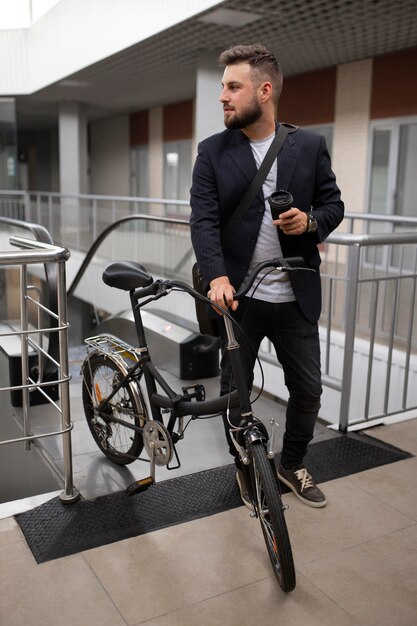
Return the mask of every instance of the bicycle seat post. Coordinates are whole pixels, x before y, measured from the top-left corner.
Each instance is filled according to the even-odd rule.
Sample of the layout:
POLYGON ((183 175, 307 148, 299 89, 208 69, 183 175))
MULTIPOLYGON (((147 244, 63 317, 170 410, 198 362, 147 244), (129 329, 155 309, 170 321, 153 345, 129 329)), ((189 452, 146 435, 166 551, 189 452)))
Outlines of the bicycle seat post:
POLYGON ((231 320, 228 317, 224 316, 223 318, 227 335, 228 340, 227 349, 231 350, 239 348, 239 344, 236 339, 235 336, 233 324, 231 320))

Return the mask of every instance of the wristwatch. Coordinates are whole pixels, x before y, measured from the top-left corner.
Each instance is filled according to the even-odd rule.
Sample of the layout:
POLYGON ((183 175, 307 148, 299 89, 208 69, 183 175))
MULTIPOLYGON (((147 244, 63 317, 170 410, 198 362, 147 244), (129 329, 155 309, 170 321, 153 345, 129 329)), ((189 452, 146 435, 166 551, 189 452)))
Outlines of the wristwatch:
POLYGON ((306 232, 309 233, 313 233, 317 231, 318 226, 317 221, 314 217, 311 211, 307 215, 307 220, 308 218, 307 224, 307 228, 306 232))

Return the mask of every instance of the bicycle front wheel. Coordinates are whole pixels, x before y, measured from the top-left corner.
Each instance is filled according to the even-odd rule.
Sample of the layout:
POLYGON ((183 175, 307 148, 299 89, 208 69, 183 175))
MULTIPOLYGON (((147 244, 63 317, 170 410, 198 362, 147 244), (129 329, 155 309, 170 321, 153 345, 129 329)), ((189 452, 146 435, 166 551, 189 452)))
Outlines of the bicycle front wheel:
POLYGON ((286 592, 292 591, 295 587, 296 581, 294 564, 289 536, 285 520, 283 506, 276 479, 265 449, 261 441, 255 441, 250 447, 252 462, 255 507, 259 518, 263 534, 275 575, 281 588, 286 592))
POLYGON ((136 460, 142 451, 143 445, 143 439, 141 433, 131 427, 143 427, 147 416, 146 409, 139 387, 135 382, 130 382, 121 387, 104 409, 99 408, 100 403, 107 398, 124 376, 123 372, 113 360, 100 353, 92 353, 84 362, 82 368, 83 379, 82 390, 82 397, 84 410, 88 425, 95 441, 102 452, 114 463, 120 465, 126 465, 136 460))

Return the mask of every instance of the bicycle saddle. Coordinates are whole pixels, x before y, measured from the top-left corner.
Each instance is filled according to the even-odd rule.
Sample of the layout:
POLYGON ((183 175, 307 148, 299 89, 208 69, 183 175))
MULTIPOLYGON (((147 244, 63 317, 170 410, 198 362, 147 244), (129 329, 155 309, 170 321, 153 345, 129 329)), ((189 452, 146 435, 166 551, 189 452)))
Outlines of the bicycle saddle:
POLYGON ((109 286, 128 291, 136 289, 140 287, 145 287, 150 285, 154 282, 152 276, 147 273, 145 268, 137 262, 129 261, 119 261, 110 264, 104 271, 102 275, 103 282, 109 286))

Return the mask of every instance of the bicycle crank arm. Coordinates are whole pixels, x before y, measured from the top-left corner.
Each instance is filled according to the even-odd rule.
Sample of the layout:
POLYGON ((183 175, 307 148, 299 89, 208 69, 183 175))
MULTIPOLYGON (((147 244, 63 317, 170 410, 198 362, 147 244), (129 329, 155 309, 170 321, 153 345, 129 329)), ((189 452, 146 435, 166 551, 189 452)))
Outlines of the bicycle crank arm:
POLYGON ((271 426, 271 434, 268 442, 267 451, 267 455, 269 459, 273 459, 275 456, 274 448, 274 444, 275 432, 279 425, 275 420, 275 418, 271 418, 270 422, 271 426))
POLYGON ((129 496, 145 491, 152 485, 155 484, 155 445, 153 441, 150 441, 150 452, 151 450, 150 459, 150 476, 140 480, 136 481, 127 487, 127 492, 129 496))

